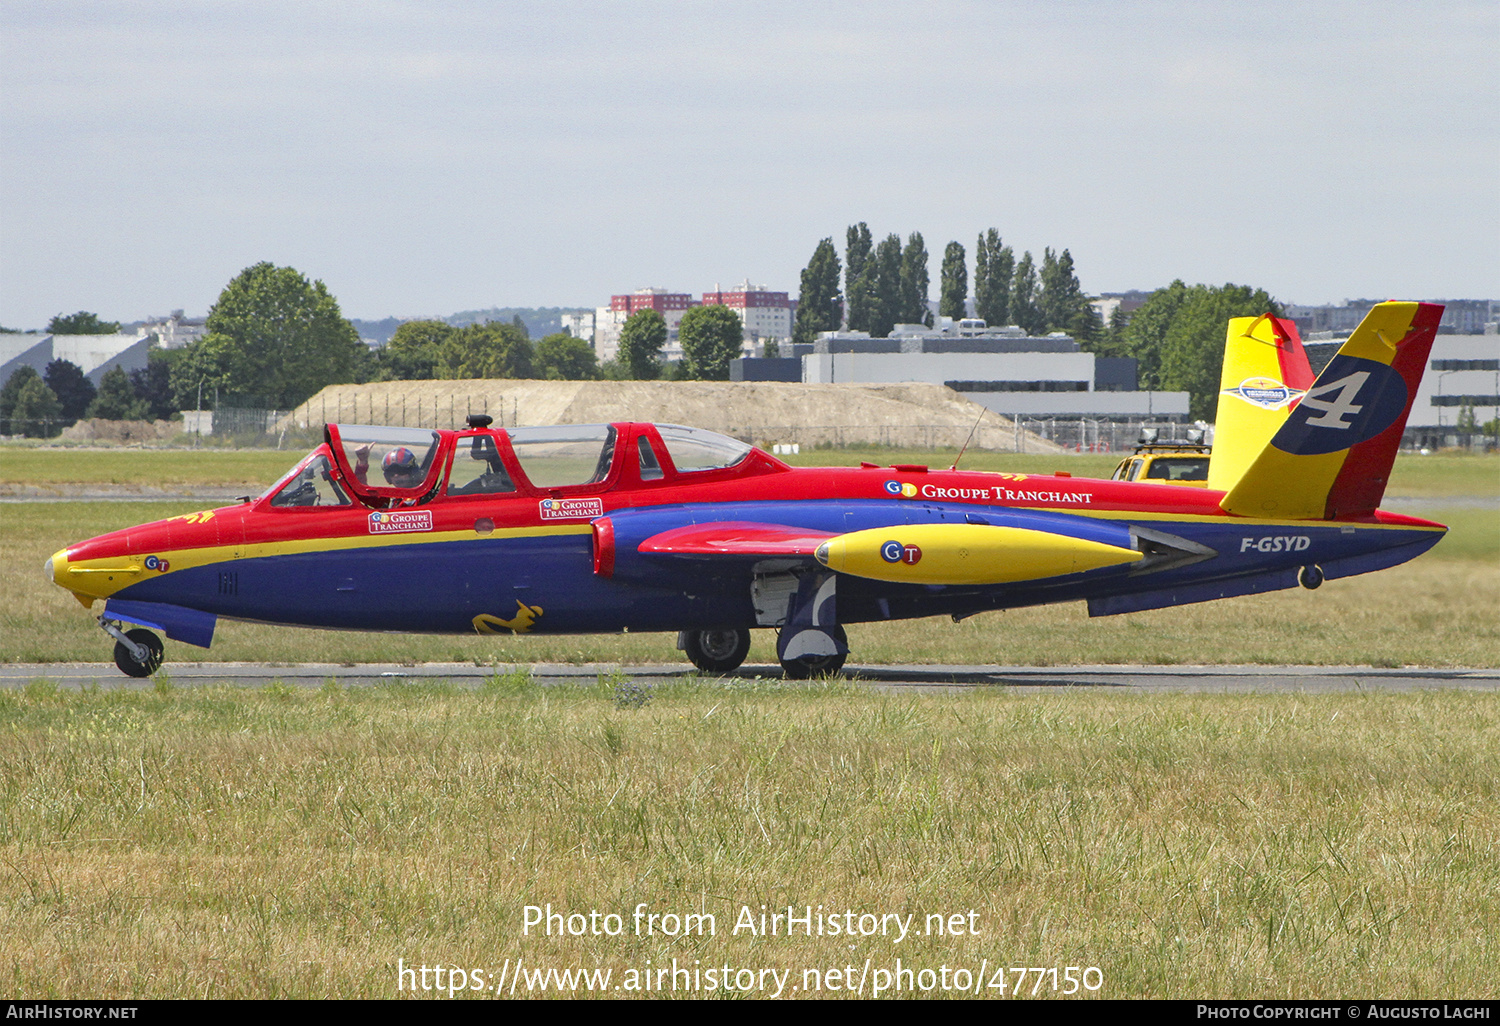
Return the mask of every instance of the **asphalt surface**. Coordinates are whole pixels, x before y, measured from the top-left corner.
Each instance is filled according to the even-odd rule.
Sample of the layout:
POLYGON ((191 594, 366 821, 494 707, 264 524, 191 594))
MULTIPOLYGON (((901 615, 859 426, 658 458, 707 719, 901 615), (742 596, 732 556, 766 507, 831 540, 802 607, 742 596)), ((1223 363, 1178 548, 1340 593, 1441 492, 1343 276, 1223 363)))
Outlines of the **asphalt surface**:
MULTIPOLYGON (((1078 666, 1071 667, 850 665, 845 667, 844 677, 874 690, 901 693, 929 691, 952 692, 987 686, 1033 692, 1069 688, 1107 688, 1149 692, 1262 693, 1295 692, 1314 693, 1373 691, 1396 692, 1437 689, 1500 691, 1500 669, 1391 669, 1349 666, 1078 666)), ((472 664, 333 664, 169 663, 164 667, 175 687, 218 685, 261 686, 275 682, 316 689, 332 678, 345 687, 429 681, 445 681, 478 688, 487 677, 515 669, 510 665, 476 667, 472 664)), ((18 688, 37 680, 47 680, 61 687, 153 688, 153 680, 126 677, 111 663, 11 664, 0 666, 0 687, 18 688)), ((543 685, 592 685, 618 671, 641 684, 665 683, 695 675, 687 664, 623 666, 616 664, 531 664, 532 676, 543 685)), ((742 679, 780 679, 779 666, 747 664, 731 677, 742 679)))

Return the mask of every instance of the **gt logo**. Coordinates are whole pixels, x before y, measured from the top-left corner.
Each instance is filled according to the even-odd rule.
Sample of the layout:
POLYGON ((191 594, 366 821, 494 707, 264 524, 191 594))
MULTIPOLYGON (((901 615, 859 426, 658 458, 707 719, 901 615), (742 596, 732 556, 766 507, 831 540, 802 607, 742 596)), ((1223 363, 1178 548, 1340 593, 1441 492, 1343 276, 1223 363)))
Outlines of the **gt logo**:
POLYGON ((922 552, 919 546, 912 545, 906 545, 894 540, 884 542, 881 548, 881 555, 884 560, 890 563, 899 563, 903 562, 909 565, 914 565, 922 559, 922 552))
POLYGON ((1299 536, 1266 536, 1258 539, 1249 537, 1242 538, 1241 551, 1243 553, 1252 549, 1262 553, 1291 552, 1300 552, 1310 547, 1310 536, 1297 535, 1299 536))
POLYGON ((1344 418, 1357 416, 1364 407, 1353 403, 1361 388, 1371 375, 1369 371, 1357 371, 1339 379, 1311 389, 1302 399, 1301 406, 1323 411, 1321 416, 1307 418, 1304 423, 1309 426, 1346 430, 1352 427, 1352 423, 1344 418), (1319 398, 1337 390, 1337 396, 1330 401, 1319 398))

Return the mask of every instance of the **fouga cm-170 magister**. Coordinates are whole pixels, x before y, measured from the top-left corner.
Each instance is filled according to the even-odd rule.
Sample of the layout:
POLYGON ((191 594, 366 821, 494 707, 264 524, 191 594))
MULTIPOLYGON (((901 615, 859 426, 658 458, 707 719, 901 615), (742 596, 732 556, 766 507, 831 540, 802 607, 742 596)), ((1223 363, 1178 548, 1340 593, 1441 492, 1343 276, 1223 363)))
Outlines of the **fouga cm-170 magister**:
POLYGON ((844 625, 1084 600, 1091 615, 1115 614, 1303 586, 1401 564, 1435 545, 1444 526, 1377 509, 1443 308, 1395 301, 1376 306, 1315 381, 1293 324, 1267 315, 1230 321, 1208 487, 864 464, 857 468, 794 468, 735 439, 693 428, 649 423, 501 429, 476 416, 463 431, 326 425, 326 440, 259 498, 121 530, 59 550, 46 565, 47 576, 87 605, 105 599, 100 624, 116 640, 115 661, 128 675, 149 676, 163 661, 158 635, 207 647, 220 617, 283 625, 373 631, 498 634, 676 631, 689 660, 708 672, 729 672, 742 663, 755 627, 778 630, 778 659, 792 678, 837 670, 849 654, 844 625))

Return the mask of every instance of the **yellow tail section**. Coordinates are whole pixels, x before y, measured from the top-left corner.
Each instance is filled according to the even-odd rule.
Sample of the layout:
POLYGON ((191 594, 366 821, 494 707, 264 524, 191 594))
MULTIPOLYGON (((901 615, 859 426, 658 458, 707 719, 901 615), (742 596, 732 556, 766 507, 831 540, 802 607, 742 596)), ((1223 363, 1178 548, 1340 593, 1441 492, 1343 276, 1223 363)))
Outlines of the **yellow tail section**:
POLYGON ((1291 407, 1314 381, 1309 364, 1294 323, 1267 315, 1233 318, 1229 323, 1217 410, 1214 441, 1207 488, 1227 492, 1236 485, 1289 416, 1291 407))
MULTIPOLYGON (((1220 506, 1227 512, 1241 516, 1310 519, 1365 516, 1374 511, 1381 497, 1442 312, 1441 305, 1386 301, 1375 306, 1301 398, 1228 491, 1220 506)), ((1216 444, 1213 461, 1220 459, 1216 444)))

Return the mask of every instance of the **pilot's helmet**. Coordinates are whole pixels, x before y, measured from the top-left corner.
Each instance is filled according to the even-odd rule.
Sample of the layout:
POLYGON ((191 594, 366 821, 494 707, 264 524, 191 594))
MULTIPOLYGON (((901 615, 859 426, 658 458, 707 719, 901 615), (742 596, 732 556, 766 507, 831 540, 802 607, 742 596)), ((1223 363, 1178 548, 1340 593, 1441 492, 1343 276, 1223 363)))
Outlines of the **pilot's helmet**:
POLYGON ((403 487, 408 487, 417 483, 418 463, 415 453, 404 445, 394 449, 383 458, 383 472, 387 482, 403 487))

